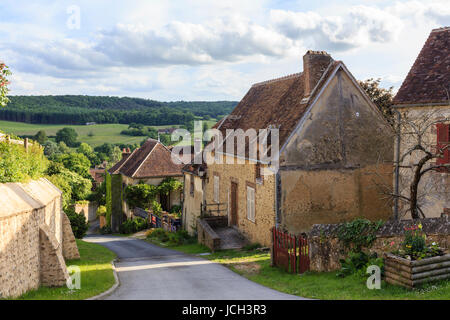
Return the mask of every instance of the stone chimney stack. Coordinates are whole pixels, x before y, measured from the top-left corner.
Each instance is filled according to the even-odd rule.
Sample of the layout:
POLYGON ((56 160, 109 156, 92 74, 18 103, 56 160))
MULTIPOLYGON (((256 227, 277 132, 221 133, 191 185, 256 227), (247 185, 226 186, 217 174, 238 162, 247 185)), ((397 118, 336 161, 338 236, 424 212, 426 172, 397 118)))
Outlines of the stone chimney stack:
POLYGON ((129 148, 123 148, 122 153, 122 158, 124 158, 128 156, 131 152, 129 148))
POLYGON ((309 50, 303 57, 303 70, 305 82, 305 98, 307 98, 311 95, 312 91, 315 87, 320 79, 322 75, 329 65, 333 60, 327 52, 323 51, 315 51, 309 50))

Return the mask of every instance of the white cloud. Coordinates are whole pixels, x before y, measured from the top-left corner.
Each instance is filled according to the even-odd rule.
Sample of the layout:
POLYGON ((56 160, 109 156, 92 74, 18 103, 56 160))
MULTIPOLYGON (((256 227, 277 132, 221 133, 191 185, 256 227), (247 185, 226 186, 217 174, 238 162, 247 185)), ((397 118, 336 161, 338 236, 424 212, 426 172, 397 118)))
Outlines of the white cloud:
POLYGON ((396 39, 403 24, 400 19, 386 12, 375 8, 364 6, 357 6, 350 9, 347 15, 341 16, 322 16, 314 12, 296 12, 280 10, 271 10, 271 20, 276 30, 292 39, 310 43, 316 47, 314 48, 336 51, 344 51, 365 45, 371 42, 378 42, 382 43, 392 41, 396 39))

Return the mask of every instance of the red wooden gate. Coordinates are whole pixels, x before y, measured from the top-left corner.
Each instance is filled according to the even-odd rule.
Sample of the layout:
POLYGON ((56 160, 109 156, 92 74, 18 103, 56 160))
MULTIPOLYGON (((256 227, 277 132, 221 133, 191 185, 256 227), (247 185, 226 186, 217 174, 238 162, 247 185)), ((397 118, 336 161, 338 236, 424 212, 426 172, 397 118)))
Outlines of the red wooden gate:
POLYGON ((273 238, 273 250, 272 250, 274 265, 283 268, 285 271, 293 273, 302 273, 309 270, 309 252, 307 239, 301 236, 294 236, 282 231, 281 231, 274 227, 272 230, 273 238))

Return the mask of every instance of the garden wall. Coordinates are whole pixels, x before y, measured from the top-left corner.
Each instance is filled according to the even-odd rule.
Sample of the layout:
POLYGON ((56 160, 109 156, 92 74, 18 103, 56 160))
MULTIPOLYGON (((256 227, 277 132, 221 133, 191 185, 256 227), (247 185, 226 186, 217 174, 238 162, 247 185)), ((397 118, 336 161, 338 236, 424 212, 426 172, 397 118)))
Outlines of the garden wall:
MULTIPOLYGON (((392 251, 391 243, 394 242, 394 246, 401 242, 403 239, 405 228, 421 223, 427 236, 427 244, 436 241, 442 248, 450 249, 450 221, 447 215, 441 218, 432 218, 417 220, 388 221, 378 230, 376 239, 370 251, 375 252, 381 257, 383 253, 392 251)), ((339 260, 346 257, 346 250, 337 238, 337 230, 341 224, 321 224, 313 226, 311 231, 308 235, 309 248, 310 252, 310 270, 319 272, 326 271, 332 271, 340 269, 341 266, 339 260)))
POLYGON ((96 220, 97 219, 96 212, 97 214, 98 204, 95 202, 85 202, 81 203, 76 203, 74 208, 76 213, 82 213, 85 217, 87 222, 91 222, 96 220))
POLYGON ((62 200, 61 191, 44 178, 27 184, 15 183, 0 184, 0 298, 15 297, 20 295, 31 289, 37 289, 40 285, 49 286, 59 286, 64 285, 68 276, 64 258, 70 259, 79 258, 79 254, 71 228, 69 220, 61 209, 62 200))

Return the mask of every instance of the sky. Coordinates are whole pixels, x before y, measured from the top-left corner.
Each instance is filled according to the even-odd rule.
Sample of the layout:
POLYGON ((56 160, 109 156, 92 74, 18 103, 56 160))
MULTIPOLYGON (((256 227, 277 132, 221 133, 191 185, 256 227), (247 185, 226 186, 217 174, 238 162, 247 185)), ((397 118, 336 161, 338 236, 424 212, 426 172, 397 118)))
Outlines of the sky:
POLYGON ((10 95, 49 95, 72 94, 140 97, 164 101, 193 100, 240 100, 254 83, 302 71, 302 57, 308 49, 326 51, 336 60, 342 60, 357 79, 381 78, 383 86, 398 89, 432 29, 450 25, 450 0, 412 0, 396 1, 374 0, 285 0, 229 0, 225 1, 207 0, 129 0, 125 1, 97 0, 55 0, 51 1, 1 0, 0 5, 1 18, 0 57, 13 71, 10 95))

